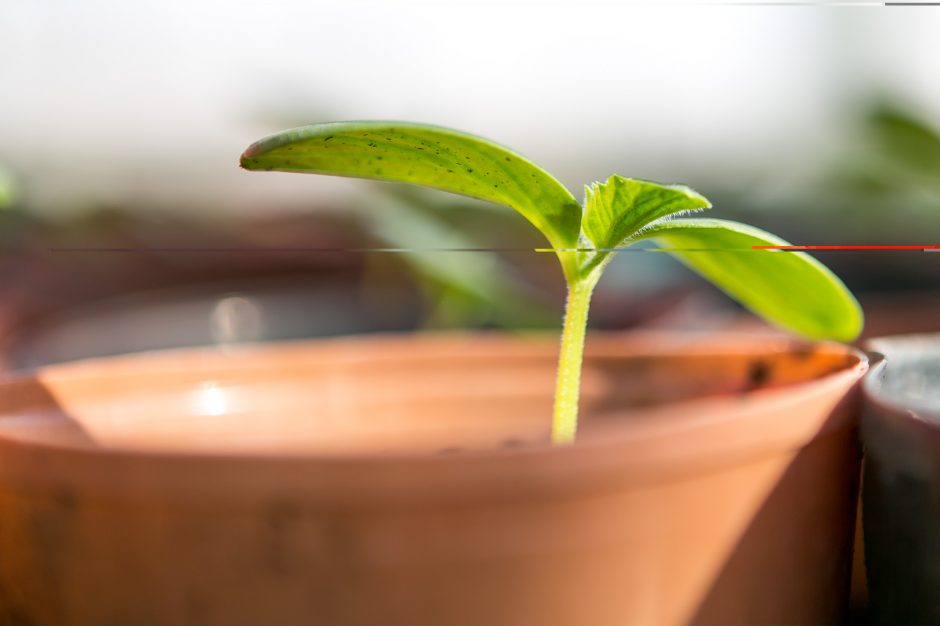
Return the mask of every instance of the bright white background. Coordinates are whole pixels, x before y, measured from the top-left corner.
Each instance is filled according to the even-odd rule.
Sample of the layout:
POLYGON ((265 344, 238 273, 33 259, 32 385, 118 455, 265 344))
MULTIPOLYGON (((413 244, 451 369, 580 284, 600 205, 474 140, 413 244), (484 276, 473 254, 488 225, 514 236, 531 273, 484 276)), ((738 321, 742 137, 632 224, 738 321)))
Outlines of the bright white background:
POLYGON ((828 6, 711 6, 562 2, 192 1, 38 0, 0 6, 0 165, 17 177, 23 202, 33 210, 61 214, 100 204, 138 205, 153 210, 255 211, 300 208, 347 191, 357 182, 285 175, 251 175, 236 168, 238 154, 252 140, 285 127, 335 119, 386 118, 434 122, 476 132, 514 147, 559 176, 579 196, 582 183, 613 173, 717 187, 770 179, 806 165, 841 132, 848 109, 871 94, 887 91, 936 120, 940 119, 940 9, 828 6))

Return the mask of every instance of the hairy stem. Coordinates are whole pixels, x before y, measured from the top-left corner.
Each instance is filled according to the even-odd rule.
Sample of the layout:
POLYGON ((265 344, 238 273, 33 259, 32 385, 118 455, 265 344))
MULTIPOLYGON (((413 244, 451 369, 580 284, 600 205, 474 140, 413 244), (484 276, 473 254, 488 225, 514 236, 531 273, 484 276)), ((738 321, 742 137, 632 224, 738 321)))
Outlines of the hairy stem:
POLYGON ((552 428, 552 442, 556 444, 568 444, 574 441, 577 428, 581 373, 584 345, 590 301, 596 280, 589 277, 569 282, 559 360, 552 428))

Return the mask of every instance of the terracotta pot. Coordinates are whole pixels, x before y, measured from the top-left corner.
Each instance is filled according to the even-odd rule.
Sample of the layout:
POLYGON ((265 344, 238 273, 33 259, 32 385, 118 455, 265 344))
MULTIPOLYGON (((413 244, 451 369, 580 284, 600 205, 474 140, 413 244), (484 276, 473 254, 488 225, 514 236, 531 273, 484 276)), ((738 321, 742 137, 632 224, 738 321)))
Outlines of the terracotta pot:
POLYGON ((6 622, 37 624, 226 624, 406 625, 410 626, 830 623, 839 620, 847 592, 858 474, 856 383, 868 367, 864 355, 838 345, 799 345, 777 337, 593 336, 585 369, 582 432, 576 446, 547 445, 557 338, 454 335, 345 339, 223 352, 192 350, 55 365, 0 385, 0 603, 6 622))
POLYGON ((935 593, 940 587, 940 335, 911 335, 904 337, 875 339, 869 345, 886 356, 886 361, 876 367, 864 384, 866 405, 863 421, 863 435, 866 452, 863 502, 866 560, 871 618, 876 624, 940 624, 940 600, 935 593))

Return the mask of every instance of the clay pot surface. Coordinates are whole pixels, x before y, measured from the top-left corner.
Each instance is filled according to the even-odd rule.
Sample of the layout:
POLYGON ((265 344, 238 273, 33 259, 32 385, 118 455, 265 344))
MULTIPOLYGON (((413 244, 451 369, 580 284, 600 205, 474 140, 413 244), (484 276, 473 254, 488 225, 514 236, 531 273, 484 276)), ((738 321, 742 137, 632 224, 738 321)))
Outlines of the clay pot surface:
POLYGON ((593 335, 585 363, 581 431, 576 445, 555 448, 547 444, 558 340, 547 336, 445 335, 350 338, 266 347, 153 353, 52 366, 0 383, 0 624, 280 624, 451 626, 828 623, 840 620, 848 588, 858 473, 856 384, 868 367, 863 354, 838 345, 796 343, 778 336, 593 335))
POLYGON ((909 335, 871 340, 869 347, 885 355, 886 360, 875 368, 864 384, 865 406, 862 431, 866 454, 863 497, 863 515, 870 616, 874 624, 940 624, 940 600, 935 593, 940 586, 940 335, 909 335))

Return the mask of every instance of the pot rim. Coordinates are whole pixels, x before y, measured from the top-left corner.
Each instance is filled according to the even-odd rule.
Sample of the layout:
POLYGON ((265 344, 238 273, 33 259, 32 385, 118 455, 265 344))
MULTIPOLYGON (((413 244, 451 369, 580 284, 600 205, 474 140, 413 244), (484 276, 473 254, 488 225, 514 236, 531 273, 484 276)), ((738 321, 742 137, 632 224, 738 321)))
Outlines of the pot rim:
MULTIPOLYGON (((458 460, 465 462, 502 458, 563 457, 577 454, 599 452, 628 442, 669 436, 672 431, 683 431, 707 421, 733 422, 755 411, 757 402, 779 403, 801 400, 861 378, 870 366, 866 354, 852 347, 832 342, 808 342, 780 334, 752 333, 688 333, 632 331, 628 332, 591 332, 585 356, 673 356, 687 354, 699 356, 720 353, 725 355, 768 354, 805 350, 812 347, 855 357, 856 362, 815 378, 779 387, 750 390, 736 395, 736 407, 723 416, 706 420, 694 417, 674 421, 665 428, 654 428, 639 436, 636 428, 626 423, 607 431, 603 438, 584 437, 569 445, 536 444, 523 447, 466 450, 457 455, 436 455, 425 452, 351 453, 334 454, 299 452, 278 453, 246 451, 227 452, 160 449, 142 449, 130 447, 82 448, 50 442, 26 442, 9 437, 0 430, 0 446, 19 446, 92 456, 149 458, 155 461, 189 460, 258 463, 312 463, 321 462, 359 464, 407 461, 431 465, 458 460)), ((357 344, 409 345, 416 341, 426 343, 455 341, 492 344, 486 348, 498 350, 507 337, 519 338, 520 345, 533 344, 535 354, 554 333, 540 332, 507 335, 503 333, 432 332, 428 333, 392 333, 243 345, 233 349, 185 348, 88 359, 45 367, 33 372, 20 372, 0 377, 0 388, 43 379, 43 372, 80 378, 89 375, 88 371, 104 366, 124 372, 128 368, 144 368, 163 365, 176 359, 202 355, 211 361, 229 352, 238 352, 239 362, 232 367, 244 370, 259 353, 299 351, 315 346, 344 347, 357 344)), ((718 405, 728 403, 728 396, 705 396, 657 404, 654 410, 689 413, 689 407, 718 405)), ((92 378, 106 375, 91 373, 92 378)))
POLYGON ((908 334, 876 337, 865 342, 865 349, 873 356, 880 357, 880 361, 874 363, 869 374, 862 383, 862 389, 865 400, 881 409, 882 414, 895 416, 899 419, 907 418, 933 431, 940 432, 940 411, 916 403, 897 400, 882 391, 882 386, 892 360, 903 362, 907 356, 898 356, 898 351, 902 352, 926 344, 940 359, 940 333, 912 333, 908 334))

